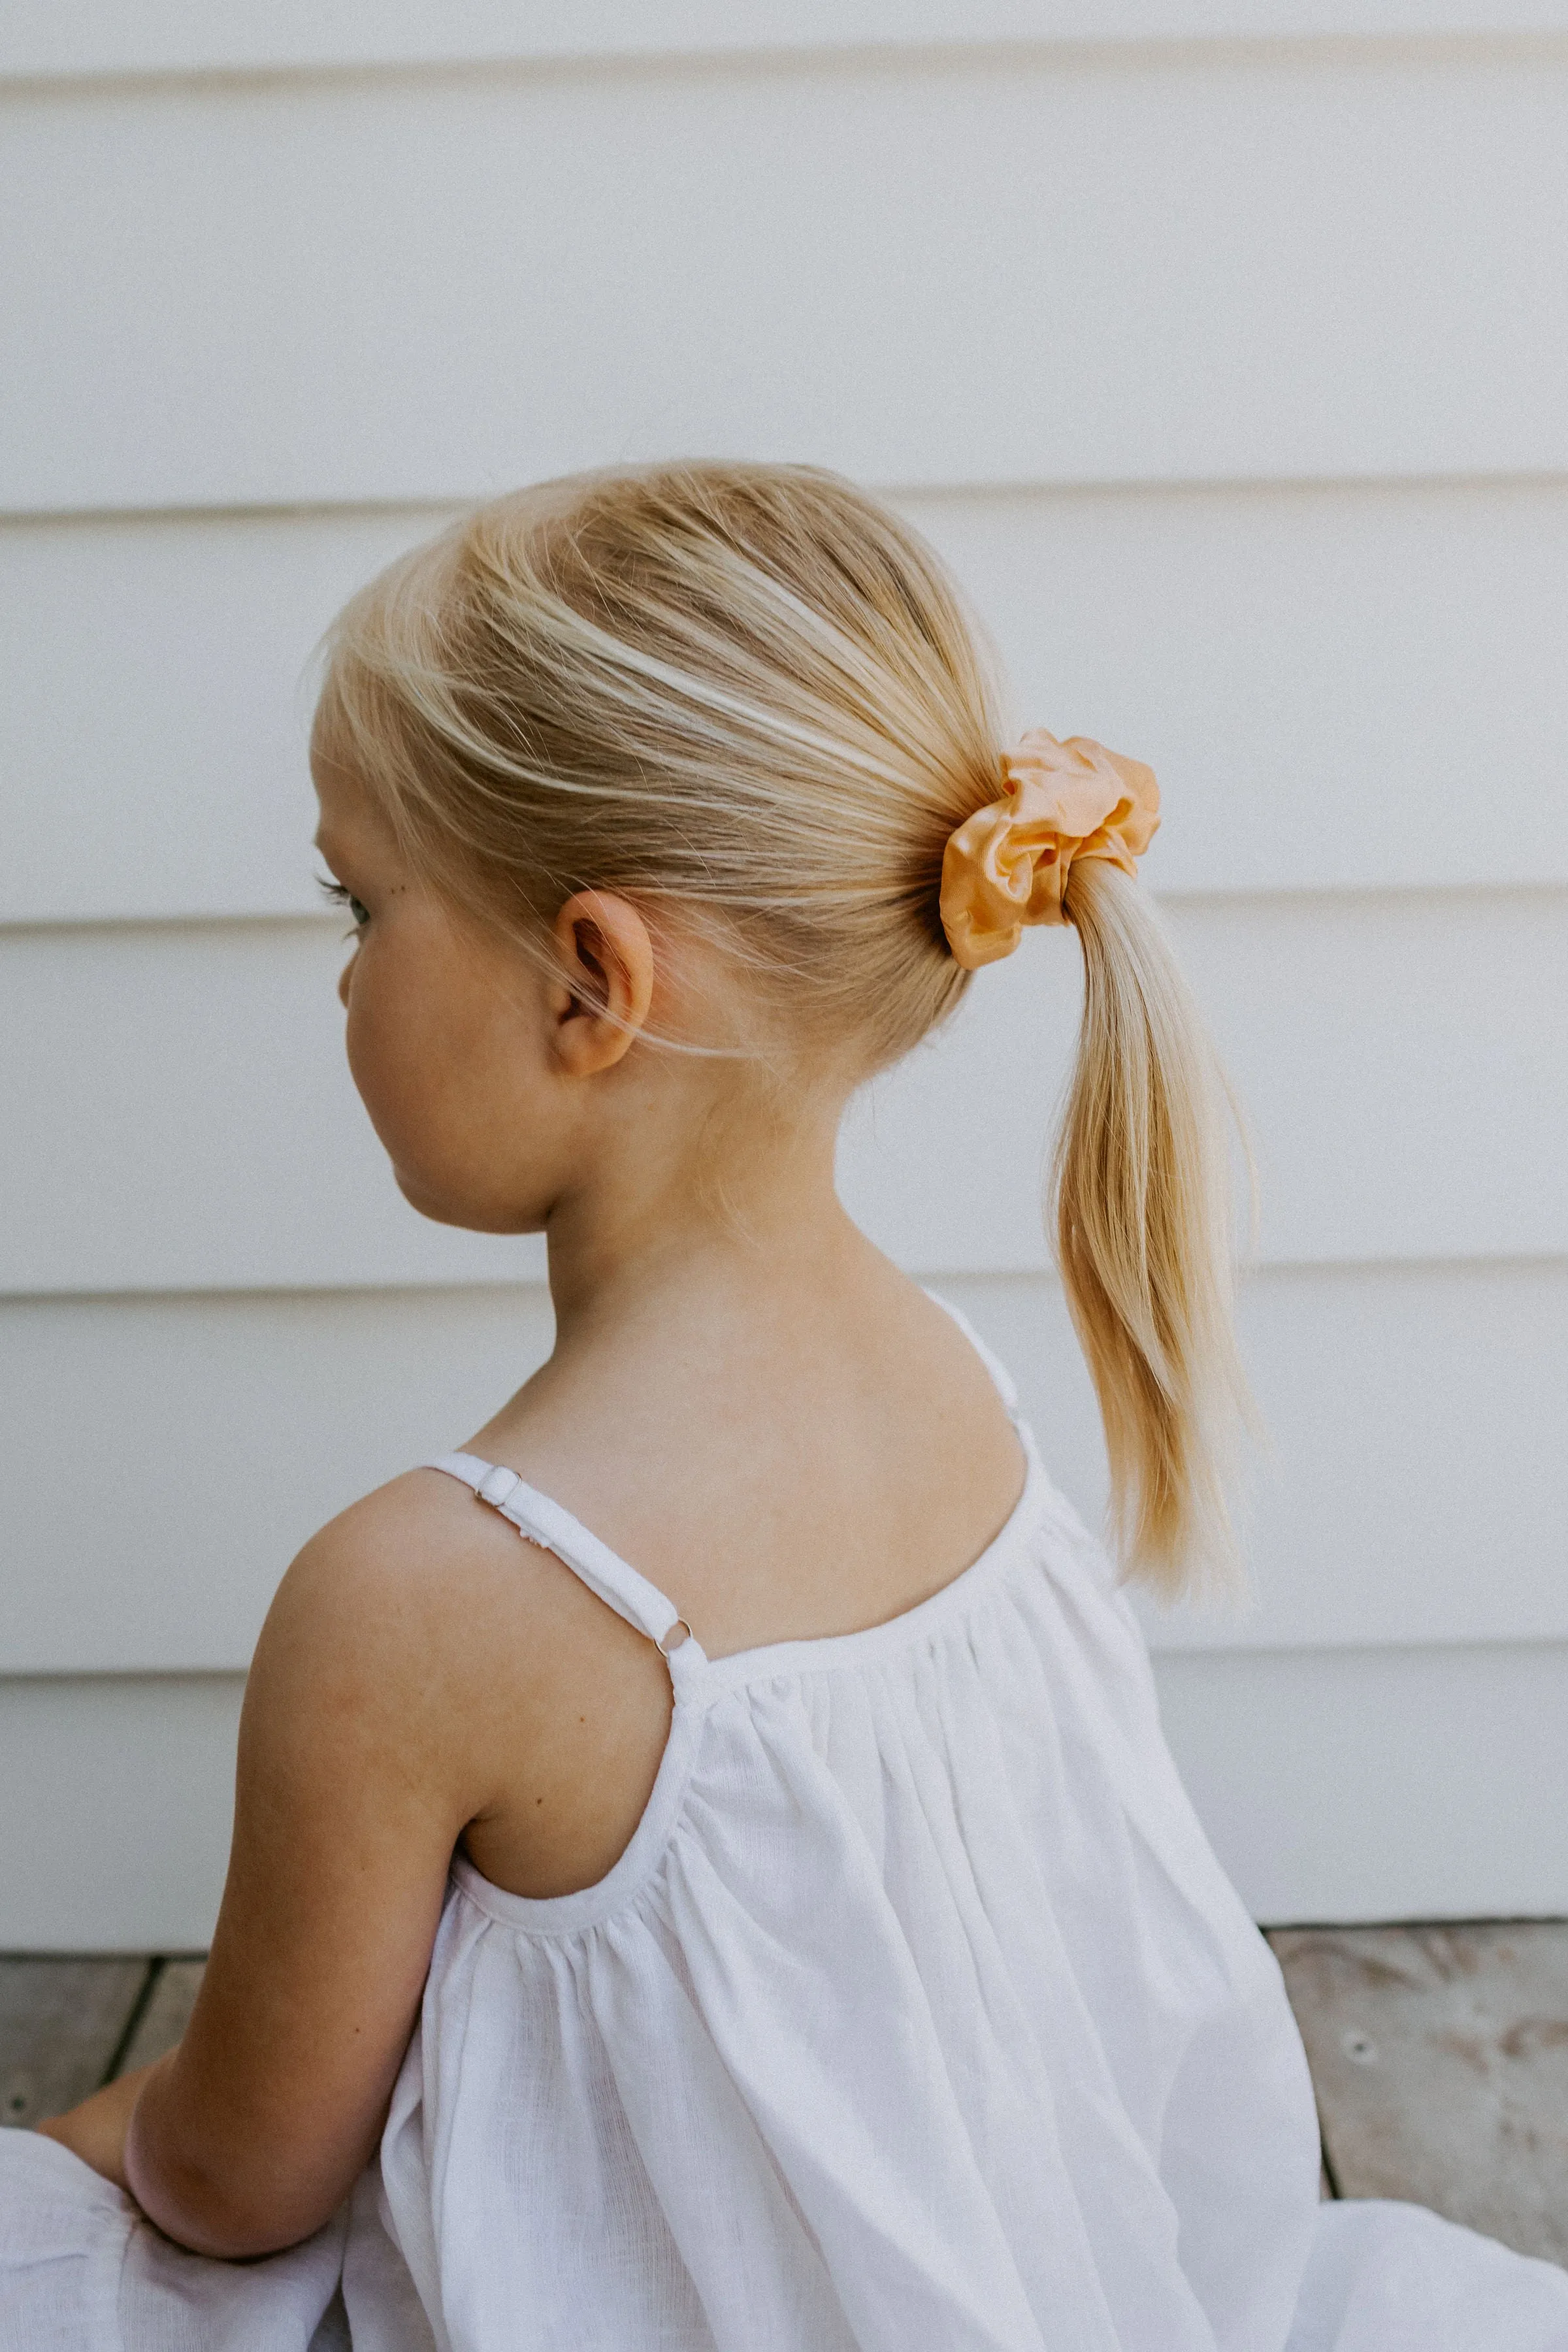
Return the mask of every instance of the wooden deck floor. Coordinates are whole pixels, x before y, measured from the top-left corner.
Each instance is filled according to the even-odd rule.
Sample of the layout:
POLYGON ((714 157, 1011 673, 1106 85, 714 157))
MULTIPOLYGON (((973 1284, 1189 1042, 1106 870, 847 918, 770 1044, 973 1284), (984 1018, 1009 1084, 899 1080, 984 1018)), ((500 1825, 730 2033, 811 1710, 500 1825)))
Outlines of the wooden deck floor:
MULTIPOLYGON (((1322 2129, 1327 2194, 1412 2199, 1523 2250, 1568 2264, 1568 1922, 1342 1928, 1303 1927, 1271 1931, 1312 2066, 1322 2129)), ((201 1979, 200 1956, 0 1958, 0 2118, 24 2127, 67 2107, 100 2084, 158 2055, 180 2037, 201 1979)))
POLYGON ((26 2127, 62 2112, 109 2081, 164 2053, 183 2034, 204 1969, 201 1956, 104 1958, 0 1957, 0 2124, 26 2127))
POLYGON ((1347 2198, 1394 2197, 1421 2203, 1525 2252, 1568 2264, 1568 1922, 1277 1930, 1269 1937, 1284 1970, 1313 2074, 1331 2190, 1347 2198))

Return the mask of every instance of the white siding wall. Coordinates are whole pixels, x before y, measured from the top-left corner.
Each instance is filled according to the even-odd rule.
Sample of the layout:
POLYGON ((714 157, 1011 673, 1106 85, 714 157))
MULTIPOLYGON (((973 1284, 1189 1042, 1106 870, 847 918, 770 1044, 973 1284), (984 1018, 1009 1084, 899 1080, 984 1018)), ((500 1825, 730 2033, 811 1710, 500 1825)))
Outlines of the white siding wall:
MULTIPOLYGON (((539 1249, 423 1226, 395 1193, 340 1065, 335 929, 312 911, 301 668, 346 591, 462 499, 572 464, 686 449, 823 459, 883 488, 951 556, 999 642, 1024 720, 1097 734, 1154 762, 1170 815, 1147 866, 1253 1117, 1266 1192, 1245 1334, 1274 1443, 1253 1482, 1257 1607, 1242 1619, 1152 1620, 1171 1734, 1221 1850, 1268 1918, 1568 1910, 1568 6, 1463 0, 834 0, 549 6, 363 5, 22 5, 0 26, 1 135, 14 222, 0 251, 0 1946, 199 1944, 216 1904, 238 1680, 272 1583, 302 1536, 354 1493, 468 1429, 549 1346, 539 1249)), ((1053 1467, 1088 1510, 1103 1491, 1095 1419, 1035 1217, 1039 1162, 1077 1002, 1072 942, 1046 935, 980 982, 955 1032, 878 1087, 846 1143, 845 1189, 872 1231, 970 1309, 1018 1370, 1053 1467)))

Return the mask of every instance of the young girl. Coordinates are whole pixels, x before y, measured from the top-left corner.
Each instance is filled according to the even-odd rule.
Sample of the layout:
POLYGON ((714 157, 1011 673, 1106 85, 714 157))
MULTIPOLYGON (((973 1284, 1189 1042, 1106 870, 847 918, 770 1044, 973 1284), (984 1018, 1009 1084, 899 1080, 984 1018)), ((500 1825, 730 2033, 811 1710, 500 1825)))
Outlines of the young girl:
POLYGON ((1321 2206, 1311 2088, 1277 1969, 1208 1851, 1160 1738, 1145 1654, 1113 1570, 1042 1469, 1004 1372, 848 1223, 834 1194, 835 1135, 852 1092, 927 1034, 1028 922, 1077 929, 1088 995, 1056 1181, 1060 1266, 1105 1412, 1121 1564, 1166 1591, 1224 1560, 1218 1463, 1231 1400, 1224 1149, 1206 1053, 1134 873, 1157 819, 1153 777, 1091 743, 1036 731, 1007 753, 955 594, 917 537, 842 481, 803 468, 689 464, 579 478, 495 503, 384 573, 338 622, 314 737, 322 850, 356 933, 342 986, 352 1070, 405 1195, 429 1217, 489 1232, 546 1231, 558 1336, 551 1360, 467 1445, 361 1501, 306 1546, 268 1616, 245 1701, 233 1859, 205 1982, 179 2050, 0 2152, 0 2345, 9 2347, 513 2352, 1534 2352, 1568 2347, 1568 2275, 1400 2205, 1321 2206))

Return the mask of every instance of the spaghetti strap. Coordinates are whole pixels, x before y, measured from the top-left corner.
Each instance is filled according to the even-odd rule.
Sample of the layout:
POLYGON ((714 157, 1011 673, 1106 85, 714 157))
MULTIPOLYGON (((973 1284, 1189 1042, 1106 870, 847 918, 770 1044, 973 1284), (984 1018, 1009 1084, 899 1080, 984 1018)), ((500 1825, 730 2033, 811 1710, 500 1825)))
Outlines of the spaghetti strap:
POLYGON ((965 1315, 949 1301, 934 1291, 927 1289, 925 1295, 946 1313, 968 1339, 987 1370, 1015 1426, 1021 1428, 1019 1398, 1016 1386, 1010 1373, 978 1334, 965 1315))
POLYGON ((660 1648, 674 1673, 678 1659, 683 1674, 704 1661, 691 1629, 667 1596, 614 1552, 559 1504, 527 1484, 516 1472, 458 1452, 425 1464, 461 1482, 515 1527, 521 1534, 553 1553, 601 1600, 660 1648))
MULTIPOLYGON (((453 1453, 423 1465, 460 1481, 526 1537, 553 1553, 601 1600, 660 1648, 675 1675, 678 1660, 682 1676, 707 1661, 691 1629, 668 1597, 552 1498, 529 1485, 519 1474, 465 1453, 453 1453)), ((1017 1391, 1012 1378, 959 1308, 932 1290, 924 1293, 952 1319, 979 1356, 1026 1448, 1032 1454, 1028 1433, 1021 1420, 1017 1391)))

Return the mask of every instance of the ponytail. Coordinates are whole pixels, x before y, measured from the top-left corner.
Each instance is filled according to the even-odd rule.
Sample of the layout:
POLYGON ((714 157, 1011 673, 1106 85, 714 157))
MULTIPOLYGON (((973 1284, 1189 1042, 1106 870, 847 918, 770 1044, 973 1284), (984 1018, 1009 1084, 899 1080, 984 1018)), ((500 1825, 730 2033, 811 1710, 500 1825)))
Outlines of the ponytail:
POLYGON ((1128 1570, 1170 1598, 1194 1585, 1213 1590, 1235 1582, 1235 1549, 1225 1495, 1237 1424, 1250 1412, 1233 1332, 1226 1087, 1194 1002, 1144 893, 1109 859, 1081 857, 1072 865, 1065 908, 1081 940, 1086 987, 1077 1059, 1051 1179, 1058 1261, 1068 1305, 1098 1393, 1110 1467, 1110 1530, 1128 1570))
POLYGON ((942 565, 906 525, 844 481, 806 467, 684 462, 586 475, 488 503, 363 589, 334 625, 317 726, 377 794, 406 849, 433 886, 512 933, 531 951, 567 896, 587 887, 679 902, 723 921, 735 951, 791 1021, 802 1056, 850 1043, 865 1075, 895 1062, 952 1011, 973 970, 1011 951, 1026 923, 1077 924, 1088 982, 1078 1067, 1054 1175, 1061 1273, 1102 1406, 1110 1464, 1113 1526, 1127 1566, 1166 1591, 1214 1575, 1230 1553, 1221 1479, 1241 1388, 1229 1322, 1225 1162, 1219 1082, 1189 999, 1132 876, 1159 819, 1152 772, 1088 740, 1035 730, 1001 755, 989 674, 942 565))

